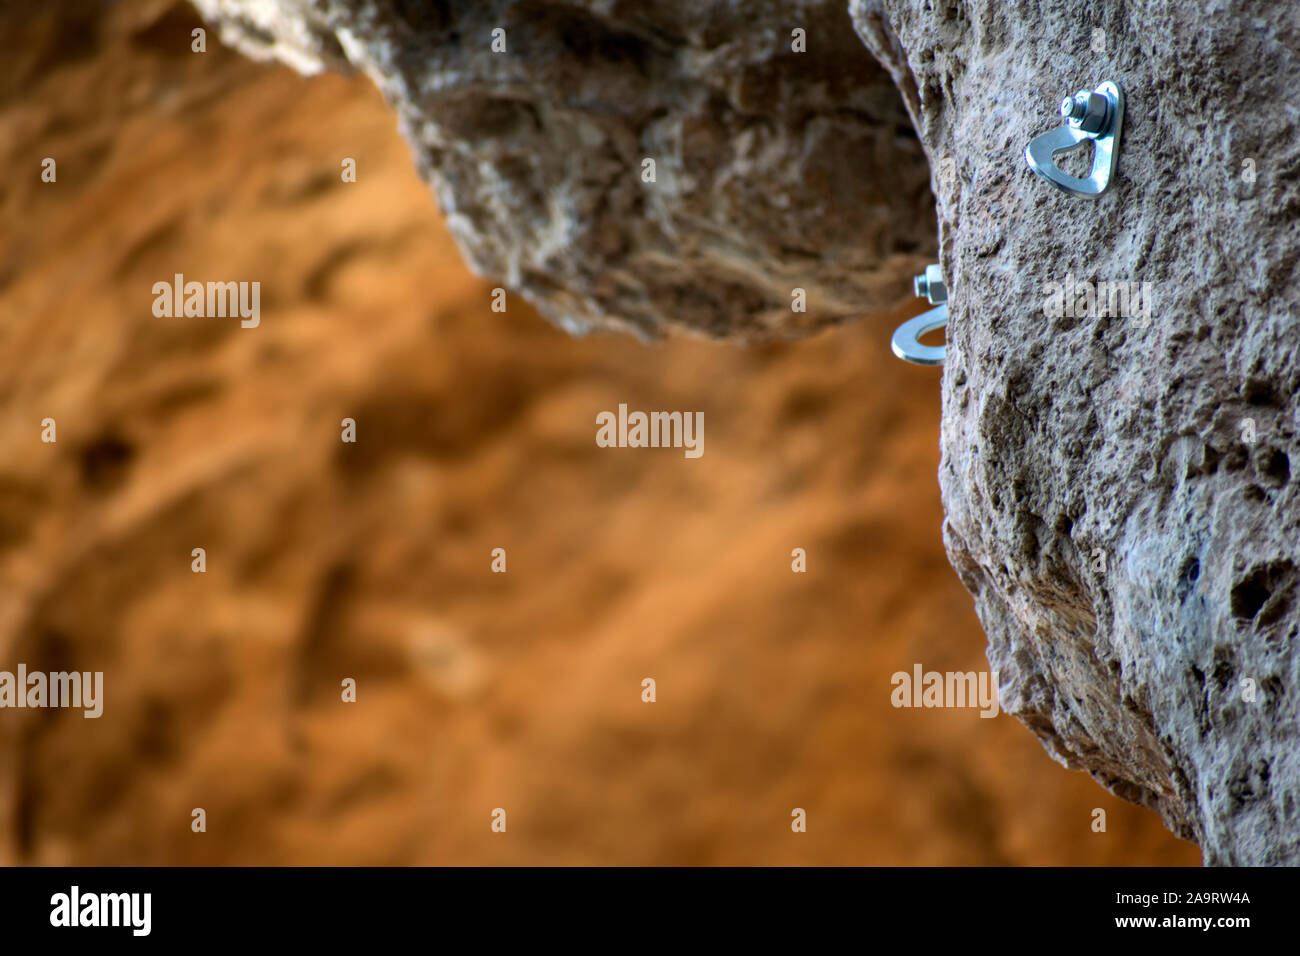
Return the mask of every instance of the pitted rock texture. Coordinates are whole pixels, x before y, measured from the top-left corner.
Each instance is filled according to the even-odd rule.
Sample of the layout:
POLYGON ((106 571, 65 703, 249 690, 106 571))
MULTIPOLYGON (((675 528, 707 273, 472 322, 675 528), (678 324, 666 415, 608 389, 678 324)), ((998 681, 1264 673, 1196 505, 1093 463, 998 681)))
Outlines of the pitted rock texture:
POLYGON ((1005 709, 1018 715, 1064 764, 1086 769, 1116 793, 1157 808, 1175 831, 1200 843, 1208 864, 1300 864, 1300 593, 1300 497, 1297 493, 1300 360, 1300 6, 1271 0, 1203 5, 1132 3, 1111 7, 1065 0, 1036 4, 854 0, 854 25, 898 81, 936 173, 942 260, 950 291, 947 362, 944 369, 941 480, 948 554, 977 601, 1005 709), (1029 171, 1021 153, 1030 139, 1058 125, 1061 96, 1106 80, 1119 81, 1128 100, 1116 181, 1097 203, 1060 194, 1029 171), (1051 318, 1044 298, 1070 275, 1076 280, 1150 283, 1152 318, 1101 314, 1051 318))
POLYGON ((309 71, 350 63, 370 74, 399 114, 402 128, 464 254, 474 269, 524 293, 546 316, 573 332, 609 326, 653 337, 668 329, 736 339, 791 337, 909 300, 911 275, 933 260, 936 244, 928 166, 891 78, 857 39, 842 0, 745 3, 697 0, 646 3, 491 0, 421 3, 401 0, 194 0, 201 13, 241 50, 309 71))

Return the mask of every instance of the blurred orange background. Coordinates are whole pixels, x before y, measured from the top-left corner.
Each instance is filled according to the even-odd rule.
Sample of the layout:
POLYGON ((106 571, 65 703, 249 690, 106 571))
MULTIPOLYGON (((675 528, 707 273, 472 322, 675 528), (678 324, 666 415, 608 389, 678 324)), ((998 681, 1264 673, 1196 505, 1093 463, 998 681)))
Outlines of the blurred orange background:
POLYGON ((900 669, 987 670, 982 631, 941 547, 938 489, 938 373, 894 360, 887 337, 918 302, 801 343, 747 347, 682 340, 654 346, 617 336, 570 339, 512 294, 505 314, 490 311, 493 284, 468 273, 378 91, 363 76, 307 78, 239 58, 208 32, 206 53, 190 52, 196 13, 174 0, 11 5, 0 17, 0 408, 0 669, 103 670, 104 717, 66 710, 0 710, 0 863, 23 864, 1191 864, 1199 851, 1167 833, 1158 818, 1054 763, 1020 723, 967 710, 894 710, 889 676, 900 669), (705 455, 596 447, 595 415, 618 407, 705 412, 705 455), (192 279, 261 281, 261 326, 247 330, 231 319, 155 318, 151 286, 179 272, 192 279), (807 549, 807 574, 791 573, 791 549, 807 549), (57 159, 57 182, 40 182, 42 158, 57 159), (356 419, 357 443, 339 441, 343 418, 356 419), (507 573, 490 572, 492 549, 506 549, 507 573), (657 702, 641 702, 642 678, 657 680, 657 702), (41 442, 43 418, 57 420, 57 443, 41 442), (807 833, 791 832, 792 809, 807 811, 807 833), (357 183, 341 182, 343 158, 356 159, 357 183), (193 548, 206 549, 207 573, 191 572, 193 548), (191 832, 193 808, 206 810, 207 832, 191 832), (493 809, 506 809, 507 832, 491 832, 493 809), (356 703, 340 700, 345 677, 357 681, 356 703), (1094 807, 1107 811, 1107 832, 1092 832, 1094 807))

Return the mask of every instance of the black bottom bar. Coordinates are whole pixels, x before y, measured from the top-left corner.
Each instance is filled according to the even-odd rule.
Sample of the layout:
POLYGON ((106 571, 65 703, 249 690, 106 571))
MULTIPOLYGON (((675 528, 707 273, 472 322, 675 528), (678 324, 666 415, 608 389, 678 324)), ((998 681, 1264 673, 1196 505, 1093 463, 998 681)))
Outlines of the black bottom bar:
POLYGON ((640 939, 668 944, 714 938, 733 944, 750 936, 770 946, 783 936, 806 943, 841 936, 861 940, 912 936, 925 942, 990 940, 990 933, 1048 933, 1057 940, 1181 938, 1193 933, 1229 944, 1293 933, 1300 870, 1226 869, 609 869, 112 869, 44 868, 0 870, 0 925, 6 942, 143 944, 286 942, 298 949, 314 943, 335 947, 352 939, 367 945, 416 937, 437 946, 491 941, 522 934, 533 944, 587 942, 604 947, 640 939))

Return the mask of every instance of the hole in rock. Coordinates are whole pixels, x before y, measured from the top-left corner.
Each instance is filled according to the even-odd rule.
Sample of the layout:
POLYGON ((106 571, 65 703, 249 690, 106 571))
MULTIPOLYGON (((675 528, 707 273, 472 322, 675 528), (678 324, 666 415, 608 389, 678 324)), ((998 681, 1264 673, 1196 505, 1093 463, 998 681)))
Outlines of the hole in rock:
POLYGON ((124 480, 129 466, 135 455, 135 449, 131 444, 117 435, 110 434, 101 437, 84 448, 79 455, 82 481, 86 487, 97 490, 109 490, 120 486, 124 480))
POLYGON ((1273 448, 1266 448, 1260 452, 1257 468, 1261 479, 1267 484, 1280 488, 1288 483, 1290 476, 1289 457, 1281 450, 1273 448))
POLYGON ((1256 566, 1233 587, 1230 597, 1232 614, 1242 621, 1254 621, 1259 626, 1266 626, 1275 622, 1283 616, 1290 607, 1297 577, 1295 565, 1286 560, 1256 566))

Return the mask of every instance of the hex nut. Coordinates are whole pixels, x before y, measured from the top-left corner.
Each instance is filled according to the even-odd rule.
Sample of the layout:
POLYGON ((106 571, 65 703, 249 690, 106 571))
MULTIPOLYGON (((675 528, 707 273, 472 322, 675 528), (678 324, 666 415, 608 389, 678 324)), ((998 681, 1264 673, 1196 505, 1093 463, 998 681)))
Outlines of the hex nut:
POLYGON ((914 278, 914 291, 916 296, 927 298, 930 303, 935 305, 944 303, 947 299, 947 292, 940 265, 934 264, 926 267, 925 273, 914 278))
POLYGON ((1110 108, 1109 101, 1105 95, 1095 92, 1087 92, 1083 113, 1080 118, 1070 120, 1071 125, 1081 129, 1085 132, 1095 134, 1104 132, 1107 124, 1110 108))

